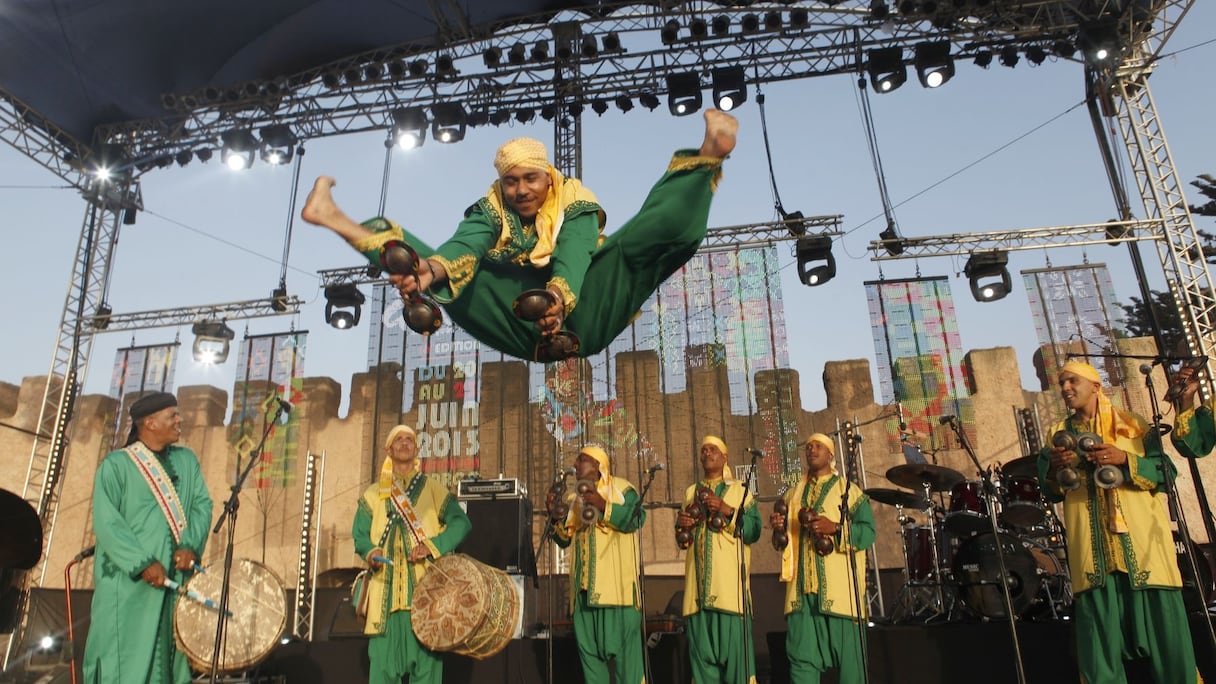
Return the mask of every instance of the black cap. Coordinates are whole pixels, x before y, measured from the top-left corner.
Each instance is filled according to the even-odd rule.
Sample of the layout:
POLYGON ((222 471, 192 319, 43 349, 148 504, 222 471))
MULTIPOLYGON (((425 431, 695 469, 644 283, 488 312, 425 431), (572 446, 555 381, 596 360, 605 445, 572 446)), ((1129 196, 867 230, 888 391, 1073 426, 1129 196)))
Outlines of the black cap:
POLYGON ((170 393, 162 392, 153 392, 142 397, 131 404, 129 412, 132 420, 138 420, 149 415, 156 413, 167 408, 177 406, 178 402, 176 396, 170 393))

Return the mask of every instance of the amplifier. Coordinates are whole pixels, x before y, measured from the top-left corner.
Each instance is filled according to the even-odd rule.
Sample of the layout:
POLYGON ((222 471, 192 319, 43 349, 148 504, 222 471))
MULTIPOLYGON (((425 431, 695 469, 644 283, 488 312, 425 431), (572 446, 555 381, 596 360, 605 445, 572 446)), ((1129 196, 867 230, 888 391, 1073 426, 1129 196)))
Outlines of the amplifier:
POLYGON ((508 478, 504 479, 473 479, 461 480, 457 482, 457 499, 464 499, 523 498, 527 496, 526 487, 516 478, 508 478))

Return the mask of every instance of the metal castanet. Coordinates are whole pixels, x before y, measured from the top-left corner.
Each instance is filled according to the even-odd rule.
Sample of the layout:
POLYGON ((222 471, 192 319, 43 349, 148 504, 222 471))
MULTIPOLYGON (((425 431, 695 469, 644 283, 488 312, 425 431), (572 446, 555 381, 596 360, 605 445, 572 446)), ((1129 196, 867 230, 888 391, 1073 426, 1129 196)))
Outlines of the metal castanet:
MULTIPOLYGON (((603 513, 596 507, 585 503, 581 504, 580 516, 583 521, 590 525, 598 524, 603 513)), ((588 480, 580 480, 576 486, 576 491, 580 500, 583 495, 596 491, 596 484, 588 480)))
MULTIPOLYGON (((773 525, 772 544, 776 550, 781 551, 788 547, 789 539, 787 528, 787 524, 773 525)), ((773 512, 788 520, 788 505, 782 495, 774 503, 773 512)))

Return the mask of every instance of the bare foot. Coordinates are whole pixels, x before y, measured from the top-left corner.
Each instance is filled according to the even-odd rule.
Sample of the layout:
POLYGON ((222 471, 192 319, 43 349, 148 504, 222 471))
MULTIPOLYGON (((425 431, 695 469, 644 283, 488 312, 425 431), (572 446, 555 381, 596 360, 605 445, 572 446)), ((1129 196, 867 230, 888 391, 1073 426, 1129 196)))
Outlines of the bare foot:
POLYGON ((699 151, 700 156, 719 158, 725 158, 735 148, 738 128, 738 122, 736 118, 724 112, 714 109, 707 109, 704 114, 706 128, 704 141, 699 151))
POLYGON ((306 221, 313 224, 332 228, 335 218, 344 215, 333 200, 332 189, 336 184, 334 177, 320 176, 316 180, 312 189, 306 199, 304 207, 301 212, 301 217, 306 221))

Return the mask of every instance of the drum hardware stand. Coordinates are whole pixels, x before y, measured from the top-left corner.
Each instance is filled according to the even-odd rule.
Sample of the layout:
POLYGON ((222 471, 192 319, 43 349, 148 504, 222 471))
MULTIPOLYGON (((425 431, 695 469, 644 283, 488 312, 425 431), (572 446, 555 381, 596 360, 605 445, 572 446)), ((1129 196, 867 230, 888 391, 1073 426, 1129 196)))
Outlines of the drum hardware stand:
POLYGON ((1014 612, 1009 582, 1010 576, 1008 570, 996 514, 998 493, 992 479, 992 472, 982 467, 961 427, 956 416, 945 416, 940 420, 949 424, 959 440, 961 446, 976 467, 983 484, 983 490, 989 513, 989 520, 999 563, 1001 591, 1010 628, 1010 637, 1014 652, 1018 684, 1027 684, 1026 676, 1017 628, 1017 617, 1014 612))
POLYGON ((265 422, 263 434, 257 446, 249 452, 249 462, 231 487, 231 493, 211 532, 217 535, 226 522, 228 523, 226 543, 216 631, 209 678, 210 684, 217 684, 219 664, 225 633, 226 619, 229 601, 231 574, 233 560, 237 514, 239 509, 239 498, 243 484, 259 461, 259 456, 271 431, 285 413, 290 410, 290 405, 276 395, 276 405, 273 417, 265 422))
POLYGON ((763 458, 763 452, 753 448, 746 448, 751 457, 750 464, 743 485, 742 497, 738 508, 735 512, 734 535, 736 542, 740 584, 742 636, 741 653, 745 680, 742 684, 746 684, 756 674, 748 671, 747 665, 750 661, 749 655, 753 646, 750 621, 752 614, 752 603, 748 586, 748 575, 743 534, 743 522, 746 506, 758 460, 763 458))
MULTIPOLYGON (((1198 568, 1197 546, 1192 543, 1186 516, 1180 501, 1173 472, 1167 472, 1167 464, 1172 465, 1162 447, 1162 456, 1158 464, 1169 500, 1169 504, 1175 515, 1182 543, 1187 547, 1187 556, 1203 609, 1204 619, 1211 645, 1216 648, 1216 632, 1207 598, 1203 593, 1204 588, 1199 586, 1201 575, 1198 568)), ((1158 439, 1162 440, 1172 428, 1162 425, 1158 399, 1151 376, 1151 365, 1142 363, 1140 370, 1145 376, 1145 383, 1153 413, 1151 427, 1156 433, 1158 439)))
MULTIPOLYGON (((641 637, 643 641, 643 662, 646 681, 654 681, 651 671, 651 663, 646 634, 645 581, 642 545, 638 534, 639 530, 635 529, 628 534, 634 535, 635 543, 637 544, 639 609, 641 614, 641 637)), ((646 469, 647 479, 640 492, 637 504, 625 527, 632 528, 637 523, 643 509, 643 503, 648 492, 653 483, 655 475, 658 471, 664 469, 663 463, 659 462, 646 469)), ((620 679, 618 665, 617 670, 617 679, 620 679)))

